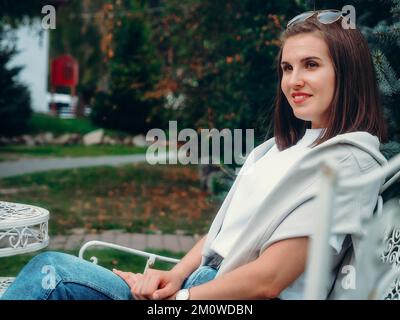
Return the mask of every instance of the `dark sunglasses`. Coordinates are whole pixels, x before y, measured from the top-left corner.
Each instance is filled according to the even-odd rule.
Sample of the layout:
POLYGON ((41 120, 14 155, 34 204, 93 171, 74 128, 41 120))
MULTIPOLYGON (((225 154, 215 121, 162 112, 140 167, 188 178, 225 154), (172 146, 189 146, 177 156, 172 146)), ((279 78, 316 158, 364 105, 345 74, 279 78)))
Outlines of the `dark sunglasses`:
POLYGON ((312 11, 308 11, 298 15, 291 19, 287 24, 287 28, 288 28, 300 22, 302 22, 313 16, 317 13, 317 18, 320 23, 326 24, 330 24, 337 21, 338 20, 343 16, 341 11, 333 9, 328 9, 330 10, 312 11))

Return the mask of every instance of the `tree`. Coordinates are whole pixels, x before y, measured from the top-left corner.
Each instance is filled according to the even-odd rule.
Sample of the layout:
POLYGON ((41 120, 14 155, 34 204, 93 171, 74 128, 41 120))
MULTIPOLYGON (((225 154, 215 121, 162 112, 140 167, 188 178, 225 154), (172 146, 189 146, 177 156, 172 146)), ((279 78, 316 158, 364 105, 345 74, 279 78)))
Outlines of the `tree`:
POLYGON ((400 153, 400 75, 400 66, 394 62, 398 60, 398 53, 400 49, 400 0, 391 0, 391 6, 387 16, 379 21, 372 27, 364 26, 362 30, 366 37, 373 51, 373 57, 383 103, 385 110, 385 114, 388 126, 390 143, 383 148, 385 155, 389 158, 400 153))
POLYGON ((150 94, 160 77, 161 62, 157 57, 154 47, 151 42, 151 29, 146 17, 140 14, 134 14, 138 10, 144 10, 146 6, 134 0, 130 0, 110 7, 116 17, 110 26, 109 38, 112 39, 112 45, 107 49, 108 85, 96 98, 92 113, 92 118, 95 123, 104 127, 122 130, 134 133, 144 133, 157 124, 151 117, 152 108, 159 103, 159 99, 150 94))
MULTIPOLYGON (((390 14, 372 27, 364 27, 363 31, 373 49, 373 57, 379 83, 379 86, 382 97, 389 134, 389 142, 381 147, 382 153, 389 159, 396 155, 400 155, 400 75, 400 67, 398 63, 394 63, 398 60, 398 55, 400 48, 400 0, 391 0, 390 14)), ((384 194, 385 200, 394 197, 400 196, 400 182, 397 182, 394 186, 388 189, 384 194)))
POLYGON ((155 41, 166 62, 163 71, 163 86, 177 97, 183 94, 185 101, 174 109, 166 112, 167 116, 177 120, 180 127, 201 128, 243 128, 255 128, 257 140, 263 140, 272 121, 272 104, 276 88, 276 76, 275 59, 279 46, 279 35, 283 28, 286 15, 290 16, 300 10, 295 1, 276 2, 247 0, 242 1, 224 0, 219 1, 203 0, 205 1, 193 0, 187 1, 170 0, 158 2, 164 9, 160 15, 161 24, 155 25, 155 41))
POLYGON ((6 37, 13 38, 8 35, 13 32, 16 27, 23 23, 30 23, 31 18, 40 15, 41 11, 42 1, 34 0, 23 4, 14 1, 4 0, 0 3, 0 9, 2 16, 0 22, 0 134, 9 136, 23 133, 28 131, 28 123, 31 115, 30 96, 28 88, 17 80, 17 76, 23 67, 9 67, 8 65, 12 57, 16 52, 12 44, 7 46, 3 43, 6 37))
POLYGON ((0 135, 9 136, 26 132, 28 129, 28 122, 31 115, 30 99, 30 95, 27 87, 19 83, 16 78, 22 67, 6 67, 15 51, 11 49, 0 48, 0 135))

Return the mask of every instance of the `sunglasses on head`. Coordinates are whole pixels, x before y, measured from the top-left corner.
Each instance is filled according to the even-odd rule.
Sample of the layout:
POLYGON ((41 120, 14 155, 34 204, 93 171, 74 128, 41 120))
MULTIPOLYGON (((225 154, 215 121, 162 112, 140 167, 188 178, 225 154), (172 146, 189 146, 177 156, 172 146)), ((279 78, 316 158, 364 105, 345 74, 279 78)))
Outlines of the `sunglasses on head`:
POLYGON ((287 28, 288 28, 300 22, 302 22, 313 16, 317 13, 317 18, 320 23, 325 24, 330 24, 335 22, 341 18, 343 16, 341 11, 333 9, 332 9, 327 10, 313 11, 308 11, 298 15, 291 19, 287 24, 287 28))

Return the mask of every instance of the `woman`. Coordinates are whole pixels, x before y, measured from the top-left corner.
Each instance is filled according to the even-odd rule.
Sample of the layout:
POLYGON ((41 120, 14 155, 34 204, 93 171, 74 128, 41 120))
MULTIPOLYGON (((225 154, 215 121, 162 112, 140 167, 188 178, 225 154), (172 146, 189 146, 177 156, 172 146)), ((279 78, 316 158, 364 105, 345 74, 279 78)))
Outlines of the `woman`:
MULTIPOLYGON (((379 142, 386 139, 385 127, 380 107, 374 69, 367 43, 358 30, 343 29, 341 24, 342 16, 337 10, 302 14, 292 19, 282 37, 282 45, 278 58, 279 80, 275 105, 274 137, 253 149, 220 209, 207 235, 197 243, 171 271, 148 270, 144 275, 114 270, 113 272, 66 254, 51 252, 42 253, 31 260, 4 295, 4 299, 270 299, 301 299, 304 287, 304 273, 310 237, 315 229, 314 218, 318 213, 315 200, 320 175, 315 166, 325 158, 337 163, 340 179, 353 179, 387 162, 379 151, 379 142), (42 268, 46 265, 54 266, 56 276, 55 286, 42 286, 42 268)), ((356 253, 358 241, 362 234, 361 220, 372 215, 382 181, 360 189, 338 193, 334 200, 334 212, 330 242, 333 259, 331 278, 326 293, 327 297, 335 280, 339 263, 347 253, 356 253)))

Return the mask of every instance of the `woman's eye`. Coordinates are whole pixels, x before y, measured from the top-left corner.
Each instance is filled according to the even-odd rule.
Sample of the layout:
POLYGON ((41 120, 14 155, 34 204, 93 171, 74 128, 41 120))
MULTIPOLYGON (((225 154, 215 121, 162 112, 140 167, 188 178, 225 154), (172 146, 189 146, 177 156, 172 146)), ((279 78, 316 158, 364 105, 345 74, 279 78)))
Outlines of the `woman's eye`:
POLYGON ((292 70, 292 67, 289 65, 284 65, 282 68, 283 72, 284 71, 292 70))
POLYGON ((313 68, 318 67, 318 64, 316 62, 310 61, 306 63, 306 67, 309 68, 313 68))

